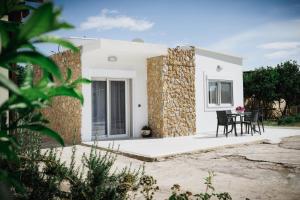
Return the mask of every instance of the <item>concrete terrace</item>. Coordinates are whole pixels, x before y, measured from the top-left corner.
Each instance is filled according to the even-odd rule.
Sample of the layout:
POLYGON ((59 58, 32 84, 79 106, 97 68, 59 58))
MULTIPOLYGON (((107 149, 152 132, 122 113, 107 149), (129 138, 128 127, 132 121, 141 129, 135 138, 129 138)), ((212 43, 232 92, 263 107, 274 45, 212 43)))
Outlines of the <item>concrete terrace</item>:
MULTIPOLYGON (((260 135, 256 133, 253 136, 246 134, 242 136, 238 135, 236 138, 232 133, 227 139, 220 131, 218 139, 215 137, 215 133, 198 134, 193 136, 186 136, 170 138, 161 138, 139 139, 111 140, 97 141, 96 144, 98 148, 108 150, 116 151, 118 148, 118 153, 130 157, 146 161, 157 161, 180 154, 183 154, 201 151, 206 151, 227 146, 241 145, 242 144, 263 142, 264 141, 272 143, 278 143, 282 138, 291 136, 300 135, 300 128, 280 128, 266 127, 265 132, 260 135), (110 148, 114 146, 113 150, 110 148)), ((94 142, 83 142, 84 145, 90 146, 94 144, 94 142)))

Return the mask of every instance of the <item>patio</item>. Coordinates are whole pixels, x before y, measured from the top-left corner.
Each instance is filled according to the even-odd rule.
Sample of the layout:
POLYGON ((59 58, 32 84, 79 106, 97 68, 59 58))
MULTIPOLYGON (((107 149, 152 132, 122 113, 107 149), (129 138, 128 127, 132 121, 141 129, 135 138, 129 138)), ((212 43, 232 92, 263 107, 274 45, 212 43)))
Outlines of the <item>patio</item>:
MULTIPOLYGON (((219 134, 218 138, 215 137, 215 132, 208 133, 204 134, 199 134, 192 136, 186 136, 170 138, 161 138, 139 139, 113 140, 98 141, 96 144, 98 148, 102 149, 111 150, 112 145, 114 148, 114 150, 118 149, 119 153, 123 155, 145 161, 157 161, 180 154, 184 154, 201 151, 205 152, 214 149, 221 148, 225 146, 233 146, 250 143, 259 143, 265 141, 271 143, 278 143, 282 138, 291 136, 300 135, 300 128, 284 128, 266 127, 265 132, 261 134, 263 135, 255 134, 252 136, 249 134, 239 135, 236 137, 231 133, 227 139, 223 134, 219 134)), ((84 145, 90 146, 94 144, 94 142, 83 142, 84 145)))

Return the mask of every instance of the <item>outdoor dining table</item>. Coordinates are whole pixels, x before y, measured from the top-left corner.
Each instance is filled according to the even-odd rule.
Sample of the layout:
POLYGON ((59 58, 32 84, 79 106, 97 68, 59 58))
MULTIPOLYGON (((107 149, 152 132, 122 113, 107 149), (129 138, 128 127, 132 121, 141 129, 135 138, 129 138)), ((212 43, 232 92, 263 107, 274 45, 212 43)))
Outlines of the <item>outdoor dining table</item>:
MULTIPOLYGON (((251 112, 237 112, 235 113, 229 113, 226 115, 233 117, 234 117, 233 127, 235 132, 235 136, 237 136, 236 126, 237 124, 241 124, 241 136, 243 133, 243 125, 244 117, 247 116, 251 116, 251 112), (237 121, 237 119, 239 116, 239 121, 237 121)), ((232 128, 230 132, 234 131, 233 130, 232 128)))

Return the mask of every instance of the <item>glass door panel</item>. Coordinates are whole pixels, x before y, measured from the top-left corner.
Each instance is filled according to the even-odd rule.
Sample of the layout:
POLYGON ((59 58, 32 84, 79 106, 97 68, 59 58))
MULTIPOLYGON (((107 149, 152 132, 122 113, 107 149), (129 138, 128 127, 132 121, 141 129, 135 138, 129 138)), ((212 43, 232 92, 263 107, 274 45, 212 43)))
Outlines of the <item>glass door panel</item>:
POLYGON ((122 135, 126 134, 126 100, 125 102, 126 96, 126 86, 125 81, 115 81, 111 80, 110 83, 110 99, 109 97, 110 105, 110 135, 122 135))
POLYGON ((107 135, 107 86, 107 82, 105 81, 93 81, 92 84, 92 136, 95 140, 98 136, 99 137, 107 135))

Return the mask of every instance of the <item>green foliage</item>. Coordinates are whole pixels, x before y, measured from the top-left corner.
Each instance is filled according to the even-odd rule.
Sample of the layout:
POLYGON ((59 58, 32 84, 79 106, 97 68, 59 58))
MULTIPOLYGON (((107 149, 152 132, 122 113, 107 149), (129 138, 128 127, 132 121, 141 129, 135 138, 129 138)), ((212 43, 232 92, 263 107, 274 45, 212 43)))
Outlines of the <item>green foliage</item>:
POLYGON ((61 149, 50 149, 42 151, 40 143, 41 139, 40 135, 34 132, 28 133, 28 131, 23 129, 17 134, 20 139, 20 149, 18 153, 20 160, 19 162, 9 162, 6 160, 0 160, 1 169, 5 169, 8 173, 13 174, 15 179, 22 183, 25 191, 19 190, 15 187, 12 188, 14 199, 31 200, 48 199, 58 199, 99 200, 103 199, 118 200, 128 199, 132 193, 142 190, 142 183, 143 172, 143 168, 134 171, 129 168, 125 168, 120 170, 113 170, 113 166, 116 158, 115 154, 98 151, 94 145, 88 155, 84 154, 81 160, 75 160, 76 154, 81 153, 76 150, 76 146, 72 146, 71 162, 68 164, 61 160, 61 149))
POLYGON ((143 196, 145 200, 152 200, 154 197, 155 192, 159 190, 159 187, 155 184, 157 184, 157 181, 151 176, 145 175, 141 177, 140 180, 139 184, 142 186, 142 190, 140 191, 143 196))
POLYGON ((283 110, 283 115, 290 114, 286 112, 288 108, 293 105, 299 105, 300 103, 300 67, 297 63, 296 61, 289 61, 282 63, 279 65, 277 65, 276 69, 279 75, 279 77, 277 91, 280 98, 285 100, 286 104, 285 108, 283 110))
POLYGON ((277 125, 287 125, 295 123, 300 122, 300 114, 293 116, 285 116, 279 119, 278 119, 277 123, 279 124, 277 125))
MULTIPOLYGON (((55 8, 51 2, 46 2, 32 12, 28 19, 22 24, 0 20, 1 47, 0 52, 0 67, 8 69, 11 73, 16 73, 20 77, 14 82, 0 73, 0 87, 4 88, 10 92, 9 99, 4 102, 0 107, 1 128, 0 131, 0 158, 16 162, 20 161, 17 151, 20 147, 20 142, 17 135, 20 130, 34 131, 52 138, 64 146, 64 142, 60 135, 46 126, 48 122, 43 116, 39 110, 50 105, 52 99, 58 96, 67 96, 78 99, 83 103, 83 97, 81 93, 77 88, 79 84, 86 83, 90 81, 80 77, 74 81, 71 81, 71 72, 65 80, 58 67, 51 59, 36 50, 35 45, 41 43, 55 43, 75 51, 79 51, 74 45, 67 41, 44 35, 54 31, 73 27, 65 22, 58 21, 61 11, 55 8), (33 65, 42 70, 42 75, 40 79, 34 79, 33 74, 33 65), (9 112, 12 117, 8 124, 7 118, 9 112)), ((13 11, 20 10, 33 9, 26 5, 24 1, 12 0, 1 0, 0 19, 5 15, 9 15, 13 11)), ((0 173, 0 181, 4 181, 10 184, 13 183, 16 187, 16 181, 10 178, 11 175, 1 168, 0 173)))
POLYGON ((203 193, 193 194, 192 192, 188 191, 181 191, 180 185, 176 184, 175 183, 171 189, 172 191, 171 197, 170 195, 169 200, 208 200, 217 198, 219 200, 230 200, 232 199, 228 192, 220 193, 216 193, 212 183, 212 180, 215 175, 213 172, 209 172, 207 177, 205 179, 206 191, 203 193))
POLYGON ((272 111, 274 103, 275 101, 280 102, 284 99, 287 105, 282 109, 282 115, 287 115, 287 109, 291 106, 300 104, 300 70, 299 66, 296 61, 287 61, 280 64, 275 67, 262 67, 253 71, 244 72, 244 96, 248 101, 247 108, 263 108, 265 112, 265 117, 269 118, 271 114, 266 111, 272 111))

